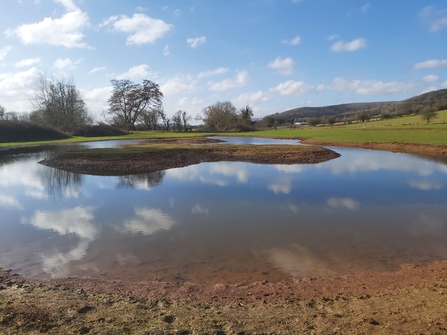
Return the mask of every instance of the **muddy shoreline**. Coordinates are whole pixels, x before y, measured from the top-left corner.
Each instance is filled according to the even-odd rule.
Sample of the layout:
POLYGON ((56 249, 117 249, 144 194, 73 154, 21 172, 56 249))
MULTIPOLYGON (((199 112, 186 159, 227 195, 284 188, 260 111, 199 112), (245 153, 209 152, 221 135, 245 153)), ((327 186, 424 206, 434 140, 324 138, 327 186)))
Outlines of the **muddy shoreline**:
POLYGON ((329 149, 318 146, 266 145, 212 145, 217 141, 204 138, 187 138, 185 139, 151 140, 135 146, 128 146, 116 149, 93 149, 69 152, 38 162, 46 166, 71 171, 92 174, 113 174, 146 173, 174 168, 178 168, 205 162, 234 161, 264 164, 314 164, 340 157, 341 155, 329 149))
POLYGON ((399 334, 441 334, 447 332, 446 306, 447 302, 447 261, 440 261, 423 266, 405 265, 395 273, 370 273, 332 278, 313 277, 277 283, 257 282, 247 285, 234 285, 220 284, 209 286, 186 282, 153 282, 127 283, 84 278, 68 278, 49 280, 36 280, 22 277, 0 268, 0 333, 5 334, 23 334, 44 332, 50 334, 222 334, 399 334))

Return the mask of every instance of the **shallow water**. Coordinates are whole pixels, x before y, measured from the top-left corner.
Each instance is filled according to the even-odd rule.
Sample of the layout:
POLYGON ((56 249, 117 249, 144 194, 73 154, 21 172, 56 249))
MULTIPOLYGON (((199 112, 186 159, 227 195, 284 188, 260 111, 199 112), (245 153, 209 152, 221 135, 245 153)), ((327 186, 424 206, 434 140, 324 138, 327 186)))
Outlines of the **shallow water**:
MULTIPOLYGON (((207 163, 148 174, 113 177, 75 174, 38 165, 37 161, 52 154, 49 150, 0 158, 0 265, 27 276, 44 278, 76 275, 137 281, 144 280, 188 280, 206 283, 224 282, 243 283, 259 280, 279 281, 287 278, 319 275, 331 276, 368 271, 393 271, 405 262, 421 264, 447 258, 447 164, 430 161, 413 155, 368 150, 335 148, 342 156, 329 162, 313 165, 266 165, 232 162, 207 163)), ((101 143, 93 146, 117 145, 101 143)), ((56 150, 68 150, 66 145, 56 150)))

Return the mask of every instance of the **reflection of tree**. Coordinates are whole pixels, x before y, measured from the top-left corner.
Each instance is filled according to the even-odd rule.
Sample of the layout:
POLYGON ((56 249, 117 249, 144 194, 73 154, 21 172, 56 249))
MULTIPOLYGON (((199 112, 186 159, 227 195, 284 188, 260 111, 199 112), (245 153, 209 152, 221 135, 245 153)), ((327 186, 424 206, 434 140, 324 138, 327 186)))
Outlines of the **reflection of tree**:
POLYGON ((70 172, 58 169, 50 168, 45 168, 43 169, 39 169, 38 175, 47 190, 49 195, 52 196, 62 197, 67 195, 72 194, 78 193, 81 187, 83 180, 83 176, 82 174, 70 172))
POLYGON ((155 187, 162 183, 163 179, 165 175, 165 171, 158 171, 152 173, 146 174, 128 175, 119 177, 119 182, 117 186, 119 188, 130 188, 145 187, 150 189, 155 187))

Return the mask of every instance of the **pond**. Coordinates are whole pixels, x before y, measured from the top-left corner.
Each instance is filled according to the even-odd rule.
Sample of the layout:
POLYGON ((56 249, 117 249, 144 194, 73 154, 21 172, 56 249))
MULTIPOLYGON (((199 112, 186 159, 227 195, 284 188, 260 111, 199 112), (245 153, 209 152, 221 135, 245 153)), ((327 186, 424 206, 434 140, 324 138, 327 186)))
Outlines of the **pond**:
POLYGON ((318 276, 333 276, 370 271, 394 271, 403 263, 423 264, 447 258, 447 164, 407 154, 355 149, 331 148, 341 154, 340 158, 314 165, 267 165, 233 162, 204 163, 187 167, 147 174, 120 176, 94 176, 67 172, 38 165, 38 161, 58 151, 87 146, 114 146, 118 143, 102 143, 44 148, 27 153, 0 156, 0 266, 30 277, 43 278, 70 276, 83 276, 130 281, 153 280, 183 280, 204 283, 248 283, 259 280, 278 281, 293 277, 318 276))

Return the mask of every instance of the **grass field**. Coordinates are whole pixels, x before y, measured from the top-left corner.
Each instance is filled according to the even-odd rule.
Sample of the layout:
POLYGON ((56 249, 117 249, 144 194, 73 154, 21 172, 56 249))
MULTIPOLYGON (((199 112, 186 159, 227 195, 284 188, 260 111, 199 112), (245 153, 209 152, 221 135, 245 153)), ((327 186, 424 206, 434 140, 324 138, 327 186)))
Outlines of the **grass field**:
POLYGON ((0 147, 10 147, 56 143, 70 143, 109 140, 164 138, 206 136, 215 135, 244 136, 282 138, 289 138, 306 139, 310 142, 339 143, 337 144, 350 143, 400 143, 434 145, 447 145, 447 110, 438 112, 438 117, 433 120, 431 124, 426 124, 419 115, 403 117, 393 119, 343 125, 307 127, 292 129, 285 128, 283 129, 259 131, 255 132, 210 133, 192 132, 185 133, 171 132, 167 133, 157 132, 135 132, 131 134, 122 136, 100 137, 73 137, 68 139, 53 141, 0 143, 0 147))

